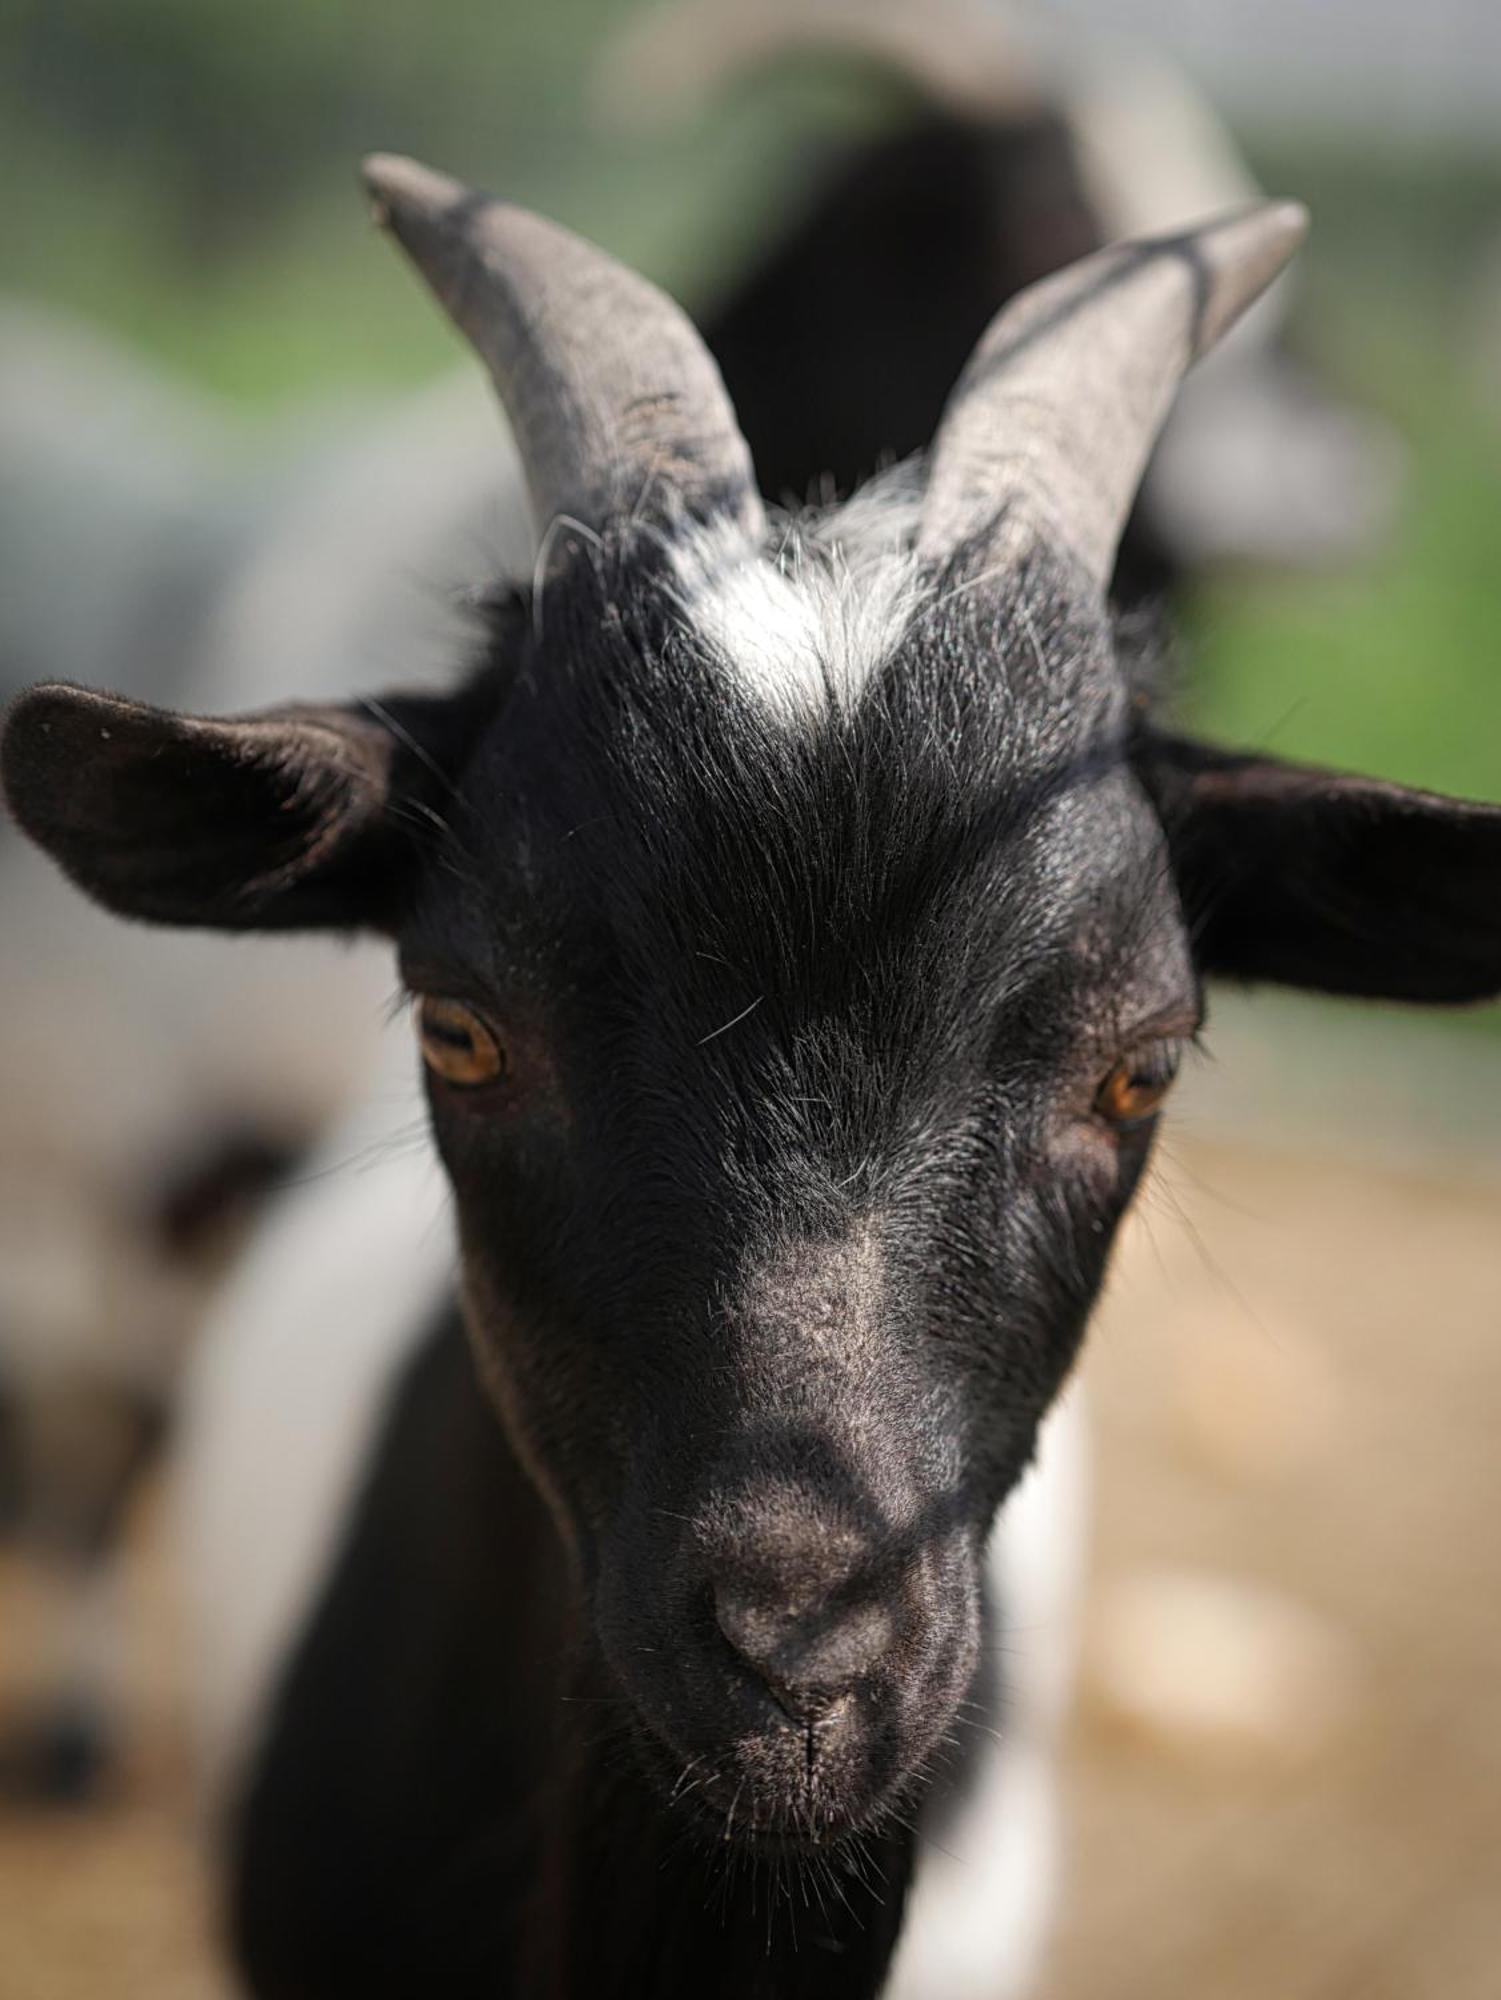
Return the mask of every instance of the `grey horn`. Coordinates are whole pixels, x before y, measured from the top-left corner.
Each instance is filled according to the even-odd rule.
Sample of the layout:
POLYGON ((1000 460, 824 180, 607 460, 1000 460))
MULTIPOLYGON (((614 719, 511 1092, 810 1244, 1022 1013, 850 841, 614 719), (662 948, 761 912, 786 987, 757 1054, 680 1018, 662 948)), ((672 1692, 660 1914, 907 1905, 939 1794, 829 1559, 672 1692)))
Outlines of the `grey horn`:
POLYGON ((986 332, 952 395, 933 447, 919 537, 920 553, 941 562, 987 530, 1007 550, 1039 538, 1070 549, 1102 592, 1108 585, 1120 537, 1148 458, 1185 370, 1221 337, 1285 265, 1306 234, 1307 212, 1297 203, 1269 201, 1180 233, 1110 246, 1031 287, 1005 307, 986 332))
POLYGON ((731 514, 756 536, 763 519, 750 456, 715 364, 685 314, 657 288, 570 232, 524 210, 489 199, 414 161, 378 154, 363 164, 378 221, 392 233, 485 363, 507 411, 521 454, 540 531, 561 515, 595 530, 622 516, 691 514, 703 519, 731 514))

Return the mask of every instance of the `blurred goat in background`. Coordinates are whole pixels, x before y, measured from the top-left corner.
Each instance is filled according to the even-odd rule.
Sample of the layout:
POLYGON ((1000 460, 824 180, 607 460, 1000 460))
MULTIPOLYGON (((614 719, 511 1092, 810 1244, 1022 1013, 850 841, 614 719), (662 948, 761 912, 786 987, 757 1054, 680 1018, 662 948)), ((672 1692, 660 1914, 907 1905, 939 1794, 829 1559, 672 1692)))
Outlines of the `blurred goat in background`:
MULTIPOLYGON (((274 966, 201 936, 158 940, 97 920, 25 843, 0 830, 0 894, 8 940, 0 991, 0 1477, 6 1527, 35 1560, 43 1631, 30 1712, 14 1720, 0 1758, 0 1777, 12 1791, 61 1798, 87 1791, 105 1752, 118 1639, 109 1611, 111 1562, 130 1498, 169 1427, 182 1359, 208 1300, 263 1200, 370 1072, 391 980, 364 949, 304 943, 274 949, 274 966)), ((365 684, 372 657, 417 680, 462 630, 455 554, 495 540, 496 460, 473 451, 475 393, 442 390, 325 435, 312 451, 287 437, 253 460, 212 406, 163 384, 98 341, 38 314, 14 312, 0 326, 0 512, 23 529, 0 542, 5 675, 113 673, 138 696, 227 710, 291 694, 347 695, 365 684)))
MULTIPOLYGON (((948 0, 918 9, 902 0, 841 0, 746 9, 734 0, 681 0, 637 17, 600 72, 603 105, 634 126, 690 118, 742 82, 790 60, 859 64, 894 98, 890 127, 823 161, 797 212, 765 219, 765 249, 722 298, 701 304, 706 339, 720 364, 768 494, 784 497, 848 491, 882 465, 926 447, 955 375, 1001 303, 1028 284, 1111 240, 1169 231, 1253 200, 1261 192, 1224 124, 1188 77, 1160 59, 1048 36, 1044 10, 948 0)), ((1159 594, 1205 563, 1314 567, 1363 554, 1389 526, 1400 480, 1397 443, 1381 422, 1344 404, 1287 351, 1291 282, 1281 281, 1188 382, 1159 445, 1122 548, 1113 594, 1125 606, 1159 594)))

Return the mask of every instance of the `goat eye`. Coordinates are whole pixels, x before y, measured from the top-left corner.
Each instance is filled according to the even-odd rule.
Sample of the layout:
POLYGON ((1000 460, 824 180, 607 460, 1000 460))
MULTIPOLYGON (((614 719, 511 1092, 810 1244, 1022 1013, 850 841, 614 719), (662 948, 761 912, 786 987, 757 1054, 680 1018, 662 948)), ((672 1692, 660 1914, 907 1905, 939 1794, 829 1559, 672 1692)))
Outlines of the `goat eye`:
POLYGON ((505 1072, 505 1055, 497 1036, 473 1009, 454 999, 423 996, 417 1004, 417 1029, 424 1059, 433 1071, 454 1085, 473 1086, 493 1081, 505 1072))
POLYGON ((1158 1110, 1174 1081, 1178 1067, 1176 1051, 1170 1044, 1157 1043, 1123 1057, 1106 1075, 1096 1094, 1095 1110, 1107 1123, 1127 1130, 1144 1122, 1158 1110))

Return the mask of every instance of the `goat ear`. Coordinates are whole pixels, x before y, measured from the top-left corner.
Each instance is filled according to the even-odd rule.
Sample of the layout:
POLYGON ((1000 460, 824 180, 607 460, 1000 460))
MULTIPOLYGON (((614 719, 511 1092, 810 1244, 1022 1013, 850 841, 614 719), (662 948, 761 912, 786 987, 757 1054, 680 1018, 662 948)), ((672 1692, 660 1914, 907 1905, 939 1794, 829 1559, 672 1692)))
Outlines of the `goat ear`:
POLYGON ((119 914, 165 923, 231 928, 393 927, 416 851, 406 804, 441 785, 443 742, 463 697, 404 697, 368 708, 290 707, 235 720, 199 719, 63 684, 47 684, 23 693, 6 716, 0 756, 5 795, 19 824, 88 895, 119 914))
POLYGON ((1430 1003, 1463 1003, 1501 996, 1501 809, 1266 758, 1225 754, 1181 739, 1153 735, 1142 747, 1137 766, 1163 820, 1199 963, 1208 974, 1250 981, 1266 980, 1340 994, 1430 1003))

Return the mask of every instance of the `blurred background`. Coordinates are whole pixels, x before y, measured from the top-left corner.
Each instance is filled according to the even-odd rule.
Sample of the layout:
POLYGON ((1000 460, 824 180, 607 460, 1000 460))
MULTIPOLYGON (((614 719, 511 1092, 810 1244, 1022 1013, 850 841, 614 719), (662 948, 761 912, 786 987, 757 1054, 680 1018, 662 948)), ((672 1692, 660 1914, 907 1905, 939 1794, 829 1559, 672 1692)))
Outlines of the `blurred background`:
MULTIPOLYGON (((1186 408, 1149 485, 1143 595, 1167 600, 1183 719, 1206 735, 1481 798, 1501 799, 1501 23, 1492 0, 973 0, 973 6, 687 4, 639 13, 615 0, 441 0, 363 8, 333 0, 13 0, 0 17, 0 694, 52 673, 215 710, 434 676, 452 659, 466 589, 529 558, 499 425, 449 330, 365 220, 353 169, 367 149, 407 151, 575 226, 660 280, 705 320, 727 311, 863 158, 936 121, 993 130, 1018 236, 1057 206, 1058 158, 1100 237, 1185 220, 1260 186, 1308 201, 1316 227, 1293 286, 1186 408)), ((1072 1860, 1050 1996, 1493 1996, 1501 1970, 1501 1594, 1490 1536, 1501 1484, 1501 1008, 1428 1019, 1265 996, 1217 1000, 1204 1062, 1177 1103, 1157 1182, 1130 1229, 1084 1373, 1100 1440, 1095 1571, 1069 1765, 1072 1860)), ((385 1035, 390 973, 373 953, 139 937, 88 911, 0 827, 0 1997, 218 1993, 184 1719, 185 1660, 158 1486, 184 1356, 268 1195, 363 1084, 385 1035)))

